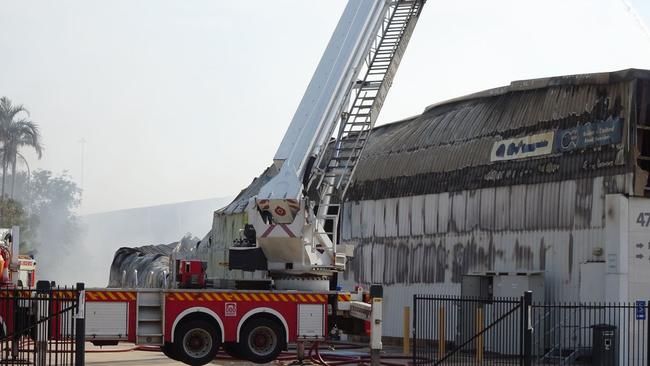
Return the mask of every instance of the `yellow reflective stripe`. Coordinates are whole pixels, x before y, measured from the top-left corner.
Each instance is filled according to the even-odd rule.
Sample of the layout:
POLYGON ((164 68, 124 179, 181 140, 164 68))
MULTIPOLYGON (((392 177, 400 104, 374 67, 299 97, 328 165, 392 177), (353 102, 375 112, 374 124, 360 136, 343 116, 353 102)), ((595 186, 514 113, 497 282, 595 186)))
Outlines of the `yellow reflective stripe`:
POLYGON ((97 295, 100 299, 105 300, 107 300, 106 296, 103 296, 105 295, 101 292, 98 292, 97 295))
POLYGON ((269 299, 265 294, 261 293, 259 295, 262 299, 264 301, 269 301, 269 299))
POLYGON ((241 295, 244 300, 246 301, 250 301, 250 297, 247 294, 243 293, 241 295))
POLYGON ((183 297, 184 295, 186 299, 190 301, 194 300, 193 296, 189 293, 183 293, 183 297))
POLYGON ((117 292, 118 297, 122 300, 127 300, 127 297, 121 292, 117 292))
POLYGON ((327 299, 325 295, 316 295, 319 301, 322 302, 326 302, 327 299))
POLYGON ((107 292, 106 294, 113 300, 117 300, 117 297, 111 292, 107 292))
POLYGON ((296 301, 296 297, 292 294, 287 294, 287 295, 290 299, 290 300, 294 302, 296 301))
POLYGON ((211 295, 218 301, 223 301, 223 300, 219 294, 215 293, 211 295))
POLYGON ((278 301, 278 297, 274 294, 269 294, 269 295, 273 301, 277 302, 278 301))
POLYGON ((299 301, 305 302, 307 301, 305 297, 303 295, 299 294, 297 294, 297 297, 301 300, 299 301))
POLYGON ((213 299, 211 295, 211 294, 206 292, 206 293, 203 294, 203 297, 207 299, 209 301, 213 301, 213 299))
POLYGON ((232 297, 236 300, 234 301, 241 301, 241 299, 236 293, 232 293, 232 297))
POLYGON ((278 294, 278 296, 282 301, 287 302, 288 300, 288 298, 282 294, 278 294))
POLYGON ((228 301, 232 300, 229 294, 225 293, 223 293, 221 294, 226 301, 228 301))
POLYGON ((316 302, 316 298, 313 296, 309 294, 306 294, 306 296, 310 302, 316 302))
POLYGON ((174 295, 176 298, 177 299, 181 301, 185 300, 184 299, 181 295, 180 293, 174 293, 174 295))
POLYGON ((254 301, 260 301, 260 299, 256 294, 252 293, 251 296, 252 297, 254 301))
POLYGON ((134 293, 127 293, 127 297, 128 296, 130 300, 136 300, 136 297, 134 293))

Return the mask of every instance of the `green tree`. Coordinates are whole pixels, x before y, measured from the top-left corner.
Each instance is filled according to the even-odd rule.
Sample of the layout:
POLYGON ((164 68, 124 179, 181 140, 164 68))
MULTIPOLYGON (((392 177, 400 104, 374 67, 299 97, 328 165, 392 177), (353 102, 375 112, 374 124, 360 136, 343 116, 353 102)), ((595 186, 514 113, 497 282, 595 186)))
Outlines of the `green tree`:
POLYGON ((14 226, 19 226, 21 231, 20 239, 21 245, 21 252, 27 253, 33 250, 34 244, 34 229, 37 225, 37 221, 35 217, 31 218, 29 216, 25 211, 24 207, 20 202, 4 197, 6 198, 0 198, 0 209, 3 214, 0 217, 0 228, 10 228, 14 226))
POLYGON ((28 147, 32 148, 37 153, 39 160, 42 156, 42 147, 40 134, 38 125, 26 118, 30 115, 27 110, 21 105, 14 105, 6 96, 0 99, 0 142, 2 142, 2 179, 0 197, 4 197, 6 190, 6 177, 9 166, 11 166, 12 172, 12 184, 11 197, 13 197, 15 189, 16 167, 17 159, 21 148, 28 147))
POLYGON ((16 176, 16 189, 15 198, 22 203, 29 218, 28 224, 33 232, 33 248, 37 250, 45 248, 54 252, 66 250, 70 245, 78 242, 81 234, 81 226, 75 211, 81 203, 81 191, 74 181, 68 176, 66 172, 56 175, 47 170, 35 170, 29 178, 25 172, 19 172, 16 176))

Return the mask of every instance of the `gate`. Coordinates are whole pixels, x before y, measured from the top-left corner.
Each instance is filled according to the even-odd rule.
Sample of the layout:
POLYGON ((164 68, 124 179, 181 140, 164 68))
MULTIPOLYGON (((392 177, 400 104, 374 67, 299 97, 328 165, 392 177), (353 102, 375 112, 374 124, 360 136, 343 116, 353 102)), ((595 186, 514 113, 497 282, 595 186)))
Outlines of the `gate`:
POLYGON ((520 299, 510 298, 481 299, 456 296, 413 296, 413 365, 466 364, 518 364, 523 366, 542 365, 572 365, 576 364, 650 366, 650 313, 650 302, 644 301, 612 303, 571 303, 565 302, 543 303, 532 303, 532 292, 526 292, 520 299))
POLYGON ((46 281, 39 281, 36 288, 22 288, 4 287, 0 288, 0 365, 35 365, 39 366, 58 365, 84 365, 84 348, 85 326, 83 318, 84 302, 84 284, 79 284, 75 287, 55 287, 46 281))
POLYGON ((603 302, 577 303, 559 302, 547 304, 532 304, 532 325, 534 329, 531 351, 534 365, 570 365, 578 363, 590 363, 596 365, 608 365, 645 366, 649 364, 648 351, 650 340, 650 326, 647 315, 649 302, 643 301, 631 302, 603 302))

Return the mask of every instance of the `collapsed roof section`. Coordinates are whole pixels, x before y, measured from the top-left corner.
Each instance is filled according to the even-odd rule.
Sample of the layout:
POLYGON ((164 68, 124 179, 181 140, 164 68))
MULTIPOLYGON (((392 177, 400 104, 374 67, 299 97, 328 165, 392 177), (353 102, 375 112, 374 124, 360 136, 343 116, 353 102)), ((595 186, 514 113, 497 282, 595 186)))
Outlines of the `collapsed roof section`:
MULTIPOLYGON (((488 90, 427 107, 421 115, 395 123, 374 128, 345 199, 353 201, 455 191, 505 185, 534 183, 600 175, 614 175, 634 171, 637 166, 633 156, 635 149, 630 143, 636 141, 639 150, 646 137, 641 135, 637 142, 635 131, 631 126, 649 124, 650 71, 630 69, 616 72, 566 76, 513 82, 510 86, 488 90)), ((636 191, 642 191, 646 181, 636 191)))

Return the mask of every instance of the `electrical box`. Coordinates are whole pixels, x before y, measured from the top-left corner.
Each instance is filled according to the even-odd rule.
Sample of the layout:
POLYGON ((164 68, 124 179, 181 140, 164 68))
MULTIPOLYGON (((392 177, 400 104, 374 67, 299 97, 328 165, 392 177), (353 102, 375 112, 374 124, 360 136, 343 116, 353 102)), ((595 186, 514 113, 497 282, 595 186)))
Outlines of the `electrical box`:
MULTIPOLYGON (((533 291, 533 303, 544 303, 544 273, 537 271, 522 271, 520 272, 478 272, 464 275, 461 282, 461 295, 465 298, 474 298, 476 301, 462 301, 458 307, 458 337, 456 344, 461 344, 474 336, 478 325, 477 311, 481 309, 484 327, 496 320, 518 305, 518 301, 525 291, 533 291)), ((485 336, 485 351, 503 355, 515 355, 516 351, 507 345, 511 343, 485 336)), ((504 320, 504 327, 519 326, 519 312, 514 312, 504 320)), ((464 348, 468 350, 475 349, 471 342, 464 348)), ((513 332, 512 337, 519 337, 519 332, 513 332)), ((544 324, 538 324, 539 329, 544 329, 544 324)))

